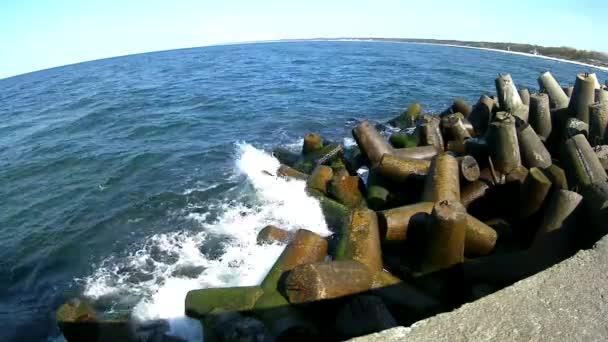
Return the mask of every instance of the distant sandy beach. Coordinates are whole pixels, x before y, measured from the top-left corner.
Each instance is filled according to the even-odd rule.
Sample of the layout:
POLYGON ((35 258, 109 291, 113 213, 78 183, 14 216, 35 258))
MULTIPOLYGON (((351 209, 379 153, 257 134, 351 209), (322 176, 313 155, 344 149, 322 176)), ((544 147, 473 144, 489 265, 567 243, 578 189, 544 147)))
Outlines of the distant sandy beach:
POLYGON ((589 67, 598 69, 604 71, 608 71, 608 67, 599 66, 591 64, 575 61, 553 57, 541 55, 536 55, 529 53, 488 48, 476 47, 462 45, 448 44, 429 43, 421 42, 410 42, 392 41, 388 40, 384 41, 372 39, 318 39, 318 41, 353 41, 376 42, 389 42, 393 43, 416 44, 426 45, 447 46, 452 47, 473 49, 491 51, 525 56, 552 60, 560 62, 575 64, 589 67))
MULTIPOLYGON (((608 71, 608 67, 604 67, 590 64, 581 62, 563 59, 548 56, 531 54, 532 53, 527 53, 514 51, 510 51, 498 49, 487 48, 466 46, 459 45, 445 44, 429 44, 430 45, 439 45, 455 47, 483 50, 499 52, 520 55, 531 57, 534 57, 546 59, 562 62, 581 65, 594 68, 599 69, 603 71, 608 71)), ((428 44, 426 43, 420 43, 423 44, 428 44)))

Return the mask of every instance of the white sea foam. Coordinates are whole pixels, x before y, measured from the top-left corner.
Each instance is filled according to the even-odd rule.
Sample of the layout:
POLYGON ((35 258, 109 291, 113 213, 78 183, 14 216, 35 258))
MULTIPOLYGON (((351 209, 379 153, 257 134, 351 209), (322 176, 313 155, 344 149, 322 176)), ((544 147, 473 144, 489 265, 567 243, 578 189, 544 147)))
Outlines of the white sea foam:
POLYGON ((192 341, 203 339, 198 321, 184 317, 184 299, 189 290, 201 288, 229 286, 243 286, 259 284, 285 246, 276 244, 263 246, 256 245, 257 232, 267 224, 274 224, 288 230, 305 228, 325 236, 330 234, 318 202, 304 193, 305 182, 287 180, 273 176, 280 163, 270 155, 247 144, 238 144, 237 155, 235 173, 246 176, 248 182, 243 182, 244 187, 250 186, 254 195, 253 203, 237 203, 227 200, 221 205, 222 214, 212 222, 208 222, 208 213, 185 213, 185 217, 199 222, 202 230, 195 232, 176 232, 165 234, 157 234, 149 237, 142 248, 121 259, 108 257, 94 274, 85 279, 85 295, 93 299, 110 298, 115 302, 134 297, 136 301, 132 315, 139 320, 167 319, 170 324, 170 334, 192 341), (209 241, 217 241, 224 237, 226 242, 216 258, 202 253, 200 246, 209 241))
POLYGON ((301 138, 292 143, 286 144, 285 147, 290 150, 294 152, 300 152, 302 148, 304 140, 305 139, 301 138))
POLYGON ((356 145, 356 141, 353 138, 349 137, 345 137, 344 139, 343 137, 343 144, 345 148, 348 148, 356 145))

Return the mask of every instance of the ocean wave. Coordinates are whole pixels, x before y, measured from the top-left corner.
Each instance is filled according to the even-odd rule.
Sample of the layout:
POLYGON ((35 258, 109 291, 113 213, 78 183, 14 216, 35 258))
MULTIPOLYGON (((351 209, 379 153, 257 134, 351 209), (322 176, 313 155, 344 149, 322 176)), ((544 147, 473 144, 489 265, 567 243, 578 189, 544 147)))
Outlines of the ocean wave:
POLYGON ((110 302, 112 308, 132 307, 132 316, 138 320, 167 319, 171 327, 170 334, 193 341, 201 339, 199 321, 184 317, 184 301, 186 293, 191 289, 231 286, 242 286, 259 284, 285 246, 277 244, 261 246, 256 244, 257 233, 267 224, 274 224, 288 230, 305 228, 326 236, 330 234, 318 203, 304 192, 305 183, 301 181, 291 181, 273 176, 280 163, 269 154, 250 145, 244 143, 237 145, 236 174, 245 176, 253 194, 253 203, 225 201, 220 205, 222 214, 210 222, 208 213, 186 212, 185 217, 199 223, 201 229, 195 232, 181 231, 153 235, 146 240, 143 247, 123 258, 110 257, 102 262, 94 273, 85 279, 84 294, 95 301, 110 302))

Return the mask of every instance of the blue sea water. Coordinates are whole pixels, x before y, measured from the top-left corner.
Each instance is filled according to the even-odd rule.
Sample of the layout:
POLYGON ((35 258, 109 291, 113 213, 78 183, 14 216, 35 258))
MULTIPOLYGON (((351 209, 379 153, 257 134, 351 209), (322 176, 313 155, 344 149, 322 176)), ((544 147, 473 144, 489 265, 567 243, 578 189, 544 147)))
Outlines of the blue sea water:
POLYGON ((304 195, 302 183, 281 181, 261 173, 278 165, 266 152, 278 144, 297 149, 305 132, 316 131, 328 138, 351 144, 349 131, 360 119, 384 120, 394 116, 410 103, 419 100, 427 111, 442 111, 457 96, 474 103, 482 93, 494 92, 494 80, 501 71, 511 73, 517 85, 537 89, 536 77, 549 69, 563 85, 572 84, 577 72, 594 71, 602 81, 608 78, 606 73, 574 64, 480 50, 413 44, 358 42, 288 42, 205 47, 128 56, 66 66, 0 80, 0 340, 54 341, 60 335, 54 320, 54 310, 69 297, 87 296, 99 310, 116 313, 130 310, 137 319, 169 319, 174 334, 196 339, 196 330, 183 315, 184 294, 191 288, 257 284, 281 251, 281 246, 256 247, 255 235, 265 224, 276 224, 289 229, 306 228, 328 235, 317 203, 304 195))

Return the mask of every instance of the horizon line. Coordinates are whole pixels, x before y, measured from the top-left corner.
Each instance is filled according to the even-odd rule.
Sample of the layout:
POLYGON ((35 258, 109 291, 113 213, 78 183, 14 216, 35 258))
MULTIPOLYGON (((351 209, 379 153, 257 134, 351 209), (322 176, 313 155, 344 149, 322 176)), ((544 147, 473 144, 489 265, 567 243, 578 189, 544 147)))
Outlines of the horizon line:
MULTIPOLYGON (((415 42, 418 41, 427 40, 460 42, 487 43, 520 44, 549 48, 554 48, 552 47, 535 44, 506 42, 490 42, 474 40, 441 39, 431 38, 408 38, 386 37, 315 37, 311 38, 285 38, 265 40, 235 41, 213 43, 187 47, 165 49, 137 52, 119 55, 97 58, 45 68, 33 70, 23 73, 7 76, 0 79, 2 81, 12 78, 49 70, 92 62, 124 57, 166 52, 218 46, 241 45, 287 42, 322 41, 366 42, 384 43, 417 44, 467 48, 509 53, 509 51, 497 49, 472 47, 463 45, 458 45, 442 43, 437 43, 415 42), (398 40, 415 40, 413 41, 396 41, 398 40)), ((598 69, 606 72, 608 70, 602 67, 569 60, 554 58, 548 58, 553 60, 576 64, 580 64, 598 69)), ((608 54, 602 51, 578 49, 567 46, 560 46, 559 48, 568 48, 583 51, 589 51, 608 54)), ((521 53, 523 55, 535 56, 531 54, 521 53)))

